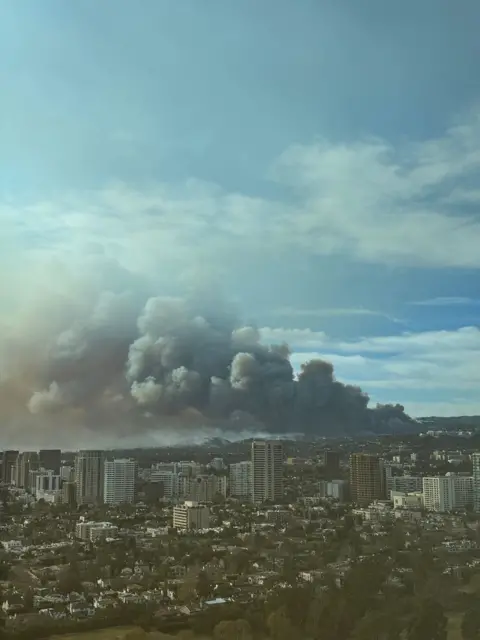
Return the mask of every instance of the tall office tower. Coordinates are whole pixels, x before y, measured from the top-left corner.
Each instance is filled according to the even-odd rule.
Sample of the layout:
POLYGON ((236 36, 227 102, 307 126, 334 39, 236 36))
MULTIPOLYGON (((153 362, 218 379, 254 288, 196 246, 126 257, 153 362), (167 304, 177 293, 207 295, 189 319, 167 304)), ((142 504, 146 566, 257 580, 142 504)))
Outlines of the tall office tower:
POLYGON ((251 449, 252 477, 252 500, 256 503, 260 503, 266 501, 271 501, 275 502, 281 500, 283 496, 283 466, 284 462, 283 447, 280 441, 253 441, 251 449))
POLYGON ((210 502, 214 501, 215 497, 219 495, 226 498, 227 488, 227 480, 225 476, 220 476, 204 474, 193 477, 179 474, 180 489, 180 493, 185 500, 200 503, 210 502))
POLYGON ((213 499, 214 491, 213 478, 215 477, 204 474, 193 477, 188 475, 180 475, 181 490, 180 492, 186 501, 189 501, 199 503, 211 502, 213 499))
POLYGON ((12 469, 16 464, 19 453, 18 450, 7 450, 2 452, 2 479, 5 484, 11 484, 12 480, 12 469))
POLYGON ((252 493, 252 461, 242 461, 230 465, 230 495, 233 497, 237 497, 250 498, 252 493))
POLYGON ((75 459, 75 477, 78 505, 87 504, 98 504, 103 502, 104 474, 104 451, 98 450, 82 450, 77 455, 75 459))
POLYGON ((480 453, 472 453, 473 473, 473 490, 474 508, 475 512, 480 513, 480 453))
POLYGON ((29 483, 29 477, 30 471, 35 471, 39 469, 39 457, 37 451, 33 452, 23 452, 19 454, 17 458, 15 483, 17 487, 28 489, 32 488, 29 483))
POLYGON ((389 499, 394 486, 394 481, 393 468, 391 464, 384 464, 383 469, 385 485, 385 490, 386 498, 389 499))
POLYGON ((340 455, 338 451, 325 450, 322 455, 322 461, 324 469, 327 474, 338 474, 340 467, 340 455))
POLYGON ((352 502, 364 506, 368 506, 372 501, 385 498, 385 484, 383 464, 380 458, 374 455, 363 453, 353 453, 350 458, 350 486, 352 502))
POLYGON ((202 473, 202 465, 194 461, 181 461, 175 464, 175 469, 179 472, 185 475, 191 475, 193 478, 197 475, 202 473))
POLYGON ((104 502, 107 504, 116 505, 128 503, 133 503, 135 499, 135 492, 136 472, 137 464, 135 460, 129 459, 115 459, 114 461, 105 461, 104 472, 104 502))
POLYGON ((75 482, 67 481, 63 481, 62 488, 62 503, 74 507, 76 504, 76 487, 75 482))
POLYGON ((40 466, 45 469, 54 471, 54 474, 59 474, 61 465, 61 449, 50 449, 48 450, 40 450, 39 454, 40 462, 40 466))
POLYGON ((171 470, 159 469, 152 470, 150 480, 151 484, 162 484, 164 497, 168 500, 175 498, 179 495, 180 483, 180 474, 171 470))

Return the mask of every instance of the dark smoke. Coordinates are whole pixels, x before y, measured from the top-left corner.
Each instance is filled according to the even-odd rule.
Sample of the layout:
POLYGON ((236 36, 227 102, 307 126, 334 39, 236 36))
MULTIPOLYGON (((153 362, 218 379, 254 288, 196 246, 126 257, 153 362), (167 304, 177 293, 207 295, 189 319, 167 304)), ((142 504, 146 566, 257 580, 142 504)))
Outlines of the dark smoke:
POLYGON ((149 416, 149 425, 162 422, 160 416, 200 416, 204 422, 225 423, 226 427, 241 423, 246 426, 257 425, 271 432, 299 432, 321 434, 367 430, 379 431, 404 425, 410 421, 401 406, 379 405, 373 409, 368 408, 369 398, 360 388, 343 384, 335 379, 333 365, 322 360, 314 360, 303 365, 298 377, 294 376, 287 345, 263 346, 258 330, 253 327, 237 327, 232 313, 217 303, 161 297, 150 298, 139 313, 128 294, 104 294, 88 318, 62 332, 49 347, 45 365, 37 382, 41 387, 33 392, 28 402, 29 412, 37 414, 64 411, 69 408, 81 408, 95 413, 95 408, 109 406, 109 412, 127 415, 132 423, 141 424, 149 416))

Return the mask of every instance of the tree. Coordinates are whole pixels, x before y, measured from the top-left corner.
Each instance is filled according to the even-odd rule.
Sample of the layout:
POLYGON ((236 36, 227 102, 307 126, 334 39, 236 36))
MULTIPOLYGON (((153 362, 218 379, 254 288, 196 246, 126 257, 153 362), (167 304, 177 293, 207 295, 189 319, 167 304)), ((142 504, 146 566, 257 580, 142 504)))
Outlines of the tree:
POLYGON ((238 620, 223 621, 216 625, 214 629, 214 640, 252 640, 252 631, 250 625, 247 620, 243 619, 236 619, 238 620))
POLYGON ((58 589, 60 593, 67 595, 72 592, 78 592, 82 590, 81 581, 79 575, 74 566, 70 566, 69 568, 65 569, 60 573, 58 581, 58 589))
POLYGON ((147 640, 148 636, 147 632, 141 629, 130 630, 124 637, 124 640, 147 640))
POLYGON ((421 601, 410 623, 408 631, 408 640, 446 640, 447 634, 447 619, 444 613, 443 608, 438 602, 430 599, 426 599, 421 601))
POLYGON ((194 601, 196 596, 196 582, 195 577, 191 575, 187 575, 179 587, 177 593, 177 597, 181 603, 188 604, 194 601))
POLYGON ((200 571, 197 578, 196 585, 196 591, 199 598, 203 598, 205 599, 211 596, 213 588, 212 582, 209 578, 205 571, 200 571))
POLYGON ((10 567, 6 562, 2 561, 0 561, 0 580, 8 580, 8 579, 10 572, 10 567))
POLYGON ((464 640, 473 640, 480 637, 480 609, 474 605, 465 612, 462 622, 461 626, 462 636, 464 640))
POLYGON ((32 590, 28 589, 24 594, 24 607, 27 612, 29 612, 33 611, 34 607, 34 595, 32 590))
POLYGON ((267 625, 270 637, 273 640, 290 640, 298 635, 295 630, 286 613, 285 607, 281 607, 280 609, 271 613, 267 620, 267 625))
POLYGON ((352 635, 352 640, 395 640, 400 637, 402 631, 402 627, 398 620, 395 616, 383 611, 370 611, 362 618, 356 626, 352 635))

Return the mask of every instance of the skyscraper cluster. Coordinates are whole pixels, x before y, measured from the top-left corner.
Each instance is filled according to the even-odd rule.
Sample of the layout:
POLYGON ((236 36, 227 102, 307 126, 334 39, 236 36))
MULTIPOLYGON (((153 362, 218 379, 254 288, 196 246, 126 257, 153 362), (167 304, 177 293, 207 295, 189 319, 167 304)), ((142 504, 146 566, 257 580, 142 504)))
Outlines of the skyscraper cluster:
POLYGON ((4 451, 1 457, 3 482, 51 503, 61 502, 71 505, 116 505, 134 502, 136 497, 137 477, 145 481, 145 494, 155 501, 162 497, 172 500, 204 504, 229 495, 236 498, 251 500, 257 504, 266 502, 275 503, 282 502, 284 495, 284 450, 281 442, 276 440, 254 440, 251 445, 250 459, 226 465, 222 458, 216 457, 206 466, 194 461, 166 462, 153 463, 151 470, 143 469, 139 475, 136 461, 128 458, 108 459, 104 450, 80 450, 76 455, 73 463, 63 464, 61 450, 24 451, 4 451))
POLYGON ((445 512, 463 510, 472 508, 475 512, 480 513, 480 453, 472 453, 472 473, 466 472, 449 472, 444 475, 435 475, 413 476, 409 475, 393 476, 391 466, 387 464, 378 456, 366 453, 355 453, 350 456, 350 493, 352 502, 364 508, 376 500, 391 499, 396 505, 419 505, 427 511, 445 512))
POLYGON ((62 502, 70 505, 79 504, 119 504, 135 502, 136 462, 128 459, 105 460, 105 452, 101 450, 82 450, 76 455, 74 466, 62 465, 62 454, 60 449, 19 452, 15 450, 3 451, 1 458, 1 478, 3 483, 22 489, 47 502, 62 502))

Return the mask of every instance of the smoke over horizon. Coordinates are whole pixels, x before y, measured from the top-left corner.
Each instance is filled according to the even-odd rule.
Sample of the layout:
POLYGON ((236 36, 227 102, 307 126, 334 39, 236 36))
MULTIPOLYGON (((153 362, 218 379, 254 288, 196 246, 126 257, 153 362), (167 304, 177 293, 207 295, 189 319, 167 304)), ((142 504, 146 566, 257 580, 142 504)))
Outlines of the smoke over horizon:
POLYGON ((129 440, 180 428, 193 431, 201 429, 240 430, 252 432, 325 434, 383 430, 411 422, 401 405, 384 405, 369 409, 369 396, 359 388, 336 380, 332 364, 323 360, 313 360, 304 364, 297 376, 291 365, 288 344, 264 345, 257 327, 241 325, 232 309, 225 302, 203 292, 185 297, 155 296, 133 287, 135 294, 120 290, 102 290, 100 282, 97 289, 83 298, 75 292, 68 297, 42 303, 42 311, 29 308, 23 324, 17 321, 2 335, 0 375, 0 416, 4 438, 37 439, 69 442, 92 431, 97 439, 113 436, 129 440))

